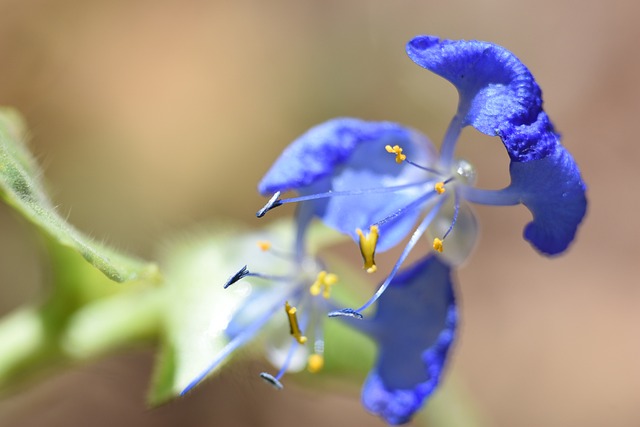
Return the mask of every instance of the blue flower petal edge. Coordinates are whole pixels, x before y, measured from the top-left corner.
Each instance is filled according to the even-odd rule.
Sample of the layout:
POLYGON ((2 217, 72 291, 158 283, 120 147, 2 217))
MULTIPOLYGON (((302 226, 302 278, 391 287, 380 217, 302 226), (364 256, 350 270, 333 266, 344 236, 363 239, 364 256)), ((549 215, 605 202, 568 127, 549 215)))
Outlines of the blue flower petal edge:
MULTIPOLYGON (((297 190, 317 183, 323 178, 329 177, 337 171, 339 167, 344 166, 349 162, 355 150, 363 144, 371 144, 377 141, 382 141, 386 144, 397 141, 406 143, 412 139, 412 131, 395 123, 389 122, 371 122, 353 118, 335 118, 313 127, 289 145, 278 158, 259 183, 258 190, 262 195, 269 195, 278 191, 297 190)), ((385 161, 386 168, 380 167, 378 172, 398 174, 398 169, 394 164, 385 161)), ((382 151, 381 157, 386 160, 389 156, 382 151)))
MULTIPOLYGON (((450 81, 458 90, 460 97, 459 111, 464 117, 463 126, 471 125, 481 132, 493 136, 506 124, 516 126, 530 124, 536 121, 542 107, 541 91, 527 67, 512 53, 500 46, 482 41, 442 40, 433 36, 417 36, 407 44, 407 54, 417 64, 450 81)), ((530 147, 524 155, 515 147, 506 146, 510 156, 521 158, 540 158, 548 154, 549 146, 538 145, 534 148, 530 147)))
POLYGON ((370 373, 362 390, 362 400, 365 407, 391 424, 402 424, 408 422, 416 411, 420 409, 439 383, 448 353, 454 338, 457 321, 457 312, 452 284, 450 267, 432 255, 419 261, 396 276, 386 291, 379 299, 376 313, 372 320, 354 320, 349 323, 369 334, 378 343, 379 353, 376 365, 370 373))
MULTIPOLYGON (((367 230, 369 226, 382 218, 389 216, 411 204, 416 198, 416 189, 409 188, 391 196, 381 187, 381 183, 404 183, 425 180, 419 170, 407 164, 396 164, 385 149, 386 145, 402 145, 406 153, 416 160, 428 163, 435 154, 433 147, 426 137, 411 129, 392 122, 373 122, 350 118, 339 118, 330 120, 312 128, 288 146, 259 183, 258 189, 261 194, 268 195, 281 191, 295 190, 302 196, 332 192, 332 197, 318 198, 304 202, 313 204, 312 211, 326 224, 358 240, 357 228, 367 230), (335 194, 353 192, 347 196, 337 196, 335 194)), ((383 251, 395 245, 411 231, 421 211, 417 208, 407 210, 381 225, 377 251, 383 251)))
POLYGON ((528 162, 511 162, 510 169, 512 184, 506 191, 517 191, 522 202, 533 214, 533 220, 525 227, 523 235, 533 246, 543 253, 549 255, 561 254, 568 246, 574 238, 576 231, 586 212, 587 202, 585 192, 585 186, 581 179, 577 166, 571 156, 562 146, 558 144, 553 154, 541 159, 528 162))
MULTIPOLYGON (((500 137, 511 159, 510 168, 512 183, 504 192, 513 196, 529 208, 533 215, 533 221, 525 227, 524 237, 541 252, 550 255, 558 254, 565 250, 573 239, 576 231, 586 212, 586 188, 576 164, 571 156, 560 143, 560 138, 542 107, 543 103, 541 91, 527 67, 512 53, 500 46, 480 41, 460 41, 442 40, 433 36, 417 36, 407 44, 407 53, 415 63, 449 80, 458 90, 460 97, 457 115, 461 127, 469 125, 488 135, 500 137)), ((483 203, 482 198, 474 198, 476 202, 483 203)))

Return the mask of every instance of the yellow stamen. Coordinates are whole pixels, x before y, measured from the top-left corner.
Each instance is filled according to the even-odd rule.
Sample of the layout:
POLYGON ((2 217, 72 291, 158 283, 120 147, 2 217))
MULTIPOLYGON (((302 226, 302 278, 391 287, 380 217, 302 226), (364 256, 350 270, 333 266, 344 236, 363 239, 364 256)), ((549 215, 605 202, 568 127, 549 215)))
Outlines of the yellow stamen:
POLYGON ((441 253, 443 252, 443 242, 441 239, 437 238, 435 238, 433 242, 433 249, 441 253))
POLYGON ((446 190, 444 185, 446 184, 443 182, 437 182, 434 186, 435 191, 439 194, 443 194, 446 190))
POLYGON ((388 153, 391 153, 396 155, 395 159, 396 163, 402 163, 405 159, 406 161, 406 155, 402 154, 403 150, 399 145, 396 145, 392 147, 391 145, 386 145, 385 148, 388 153))
POLYGON ((258 241, 257 244, 259 248, 263 251, 268 251, 271 247, 271 242, 267 241, 258 241))
POLYGON ((376 272, 377 268, 374 257, 379 234, 379 229, 377 225, 371 225, 369 231, 369 233, 365 236, 361 229, 356 229, 356 231, 359 236, 359 246, 364 262, 364 268, 369 273, 376 272))
POLYGON ((334 274, 323 271, 318 273, 316 281, 311 285, 310 290, 311 295, 315 296, 319 295, 321 291, 325 299, 328 299, 330 296, 331 287, 335 285, 338 280, 338 276, 334 274))
POLYGON ((302 333, 299 327, 298 321, 296 316, 297 310, 296 308, 291 306, 288 302, 285 302, 285 311, 288 317, 290 328, 290 333, 296 340, 300 344, 306 343, 307 339, 302 333))
POLYGON ((308 358, 307 368, 310 373, 317 373, 323 368, 324 364, 324 358, 321 354, 313 353, 315 354, 311 354, 308 358))

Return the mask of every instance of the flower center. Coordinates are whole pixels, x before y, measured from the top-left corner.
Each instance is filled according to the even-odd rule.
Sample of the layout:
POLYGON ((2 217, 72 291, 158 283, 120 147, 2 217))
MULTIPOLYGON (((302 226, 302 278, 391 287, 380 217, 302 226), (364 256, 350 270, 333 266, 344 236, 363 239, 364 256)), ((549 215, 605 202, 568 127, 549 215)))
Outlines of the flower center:
POLYGON ((292 338, 287 355, 281 365, 279 372, 275 375, 264 372, 260 374, 261 378, 277 389, 282 389, 281 377, 290 369, 295 352, 302 346, 309 355, 307 359, 307 368, 312 374, 320 371, 324 364, 324 349, 323 326, 330 302, 326 301, 330 298, 331 290, 338 282, 338 276, 323 270, 323 262, 313 257, 307 256, 297 257, 274 249, 269 241, 259 241, 258 246, 261 250, 277 257, 286 259, 292 263, 291 274, 279 275, 269 275, 250 271, 246 265, 229 278, 224 287, 228 287, 247 276, 259 278, 274 282, 275 292, 280 292, 289 329, 289 333, 292 338))
POLYGON ((459 159, 454 165, 452 169, 455 180, 465 185, 473 186, 476 182, 476 171, 472 164, 467 161, 463 159, 459 159))
MULTIPOLYGON (((399 164, 406 162, 408 164, 426 172, 426 179, 423 183, 425 192, 407 205, 401 208, 374 224, 377 227, 411 210, 420 209, 426 212, 390 273, 374 295, 363 305, 357 309, 345 309, 329 313, 329 317, 344 316, 362 318, 362 311, 366 309, 378 299, 389 285, 398 270, 410 252, 435 218, 439 215, 447 200, 453 200, 453 212, 448 229, 439 237, 435 237, 432 244, 433 251, 441 252, 445 250, 445 240, 453 230, 457 220, 460 208, 459 186, 470 186, 474 184, 476 179, 475 170, 471 164, 464 160, 457 160, 445 175, 439 167, 426 166, 415 163, 404 154, 401 146, 388 146, 384 149, 389 153, 395 155, 395 162, 399 164)), ((378 231, 376 227, 376 239, 371 242, 363 242, 363 236, 361 231, 357 230, 360 237, 360 248, 365 264, 365 269, 370 272, 375 271, 375 264, 373 260, 378 231)), ((403 186, 396 186, 397 191, 403 190, 403 186)))
MULTIPOLYGON (((391 155, 399 167, 410 165, 420 170, 419 174, 410 174, 415 181, 411 182, 394 181, 383 174, 377 186, 370 188, 357 188, 333 191, 332 184, 326 186, 328 191, 312 194, 304 194, 298 197, 280 199, 280 191, 276 192, 262 209, 257 212, 257 217, 262 217, 270 210, 285 204, 317 201, 323 199, 354 197, 368 197, 359 199, 365 204, 381 195, 379 200, 384 200, 388 195, 397 194, 388 206, 375 202, 370 205, 376 207, 368 213, 374 218, 370 224, 357 224, 351 231, 341 226, 342 232, 351 233, 357 238, 363 261, 363 268, 371 274, 378 270, 375 261, 376 248, 380 240, 398 224, 402 224, 401 217, 417 218, 422 217, 400 257, 387 278, 373 297, 358 310, 349 309, 330 313, 330 315, 344 315, 362 318, 361 312, 370 306, 384 291, 408 255, 436 218, 442 219, 443 215, 450 216, 449 226, 436 236, 431 244, 434 251, 441 252, 447 251, 445 241, 453 230, 459 215, 461 194, 465 193, 464 189, 474 184, 476 177, 475 168, 466 160, 458 160, 446 168, 438 158, 433 164, 423 165, 414 162, 399 145, 388 145, 383 148, 391 155), (454 212, 444 214, 452 204, 454 212), (385 185, 388 181, 397 185, 385 185)), ((316 295, 325 291, 314 285, 313 291, 316 295)), ((344 209, 342 214, 348 215, 348 209, 344 209)), ((371 217, 366 216, 364 220, 369 221, 371 217)), ((347 220, 349 224, 355 223, 347 220)), ((328 206, 320 204, 316 206, 328 206)))

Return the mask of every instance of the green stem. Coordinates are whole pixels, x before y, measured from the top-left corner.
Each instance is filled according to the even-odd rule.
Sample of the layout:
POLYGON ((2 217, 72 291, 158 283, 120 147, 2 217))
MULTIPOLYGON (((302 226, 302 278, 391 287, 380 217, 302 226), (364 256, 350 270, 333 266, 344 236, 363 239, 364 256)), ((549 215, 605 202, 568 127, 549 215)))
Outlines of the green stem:
POLYGON ((141 291, 134 291, 117 295, 88 305, 77 311, 70 319, 66 329, 60 340, 61 347, 67 356, 75 360, 86 360, 110 353, 116 350, 151 341, 158 337, 165 305, 165 293, 160 287, 141 291))
POLYGON ((0 369, 0 390, 3 390, 10 385, 22 381, 29 373, 50 363, 60 362, 63 358, 52 343, 47 335, 47 329, 42 314, 36 309, 31 307, 20 309, 8 315, 0 321, 0 369))
POLYGON ((144 290, 135 290, 94 301, 75 311, 59 330, 52 326, 47 304, 40 309, 31 307, 20 309, 0 320, 0 388, 0 392, 5 391, 38 374, 67 364, 87 361, 141 343, 147 342, 158 337, 162 313, 164 311, 165 293, 159 288, 144 290))

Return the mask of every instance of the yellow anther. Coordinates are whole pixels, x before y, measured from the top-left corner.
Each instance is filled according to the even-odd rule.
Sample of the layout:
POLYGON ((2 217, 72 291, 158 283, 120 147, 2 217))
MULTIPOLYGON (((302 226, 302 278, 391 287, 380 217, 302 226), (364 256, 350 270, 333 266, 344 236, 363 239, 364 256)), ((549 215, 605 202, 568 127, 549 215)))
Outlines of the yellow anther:
POLYGON ((391 153, 396 155, 395 161, 398 163, 402 163, 406 159, 406 155, 402 154, 403 150, 399 145, 396 145, 392 147, 391 145, 386 145, 385 148, 388 153, 391 153))
POLYGON ((434 186, 435 191, 439 194, 443 194, 446 191, 444 182, 437 182, 434 186))
POLYGON ((330 296, 331 287, 335 285, 338 280, 338 276, 334 274, 322 271, 318 273, 316 281, 311 285, 310 290, 311 295, 316 296, 322 292, 324 298, 328 299, 330 296))
POLYGON ((288 317, 290 329, 290 333, 296 340, 300 344, 306 343, 307 339, 302 333, 299 327, 296 312, 297 314, 297 308, 293 307, 287 302, 285 302, 285 311, 288 317))
POLYGON ((369 233, 365 236, 361 229, 356 229, 356 231, 359 236, 359 246, 364 262, 364 268, 369 273, 376 272, 377 268, 374 257, 379 234, 379 229, 377 225, 371 225, 369 231, 369 233))
POLYGON ((441 253, 442 251, 443 253, 443 242, 441 239, 437 238, 435 238, 433 242, 433 249, 441 253))
POLYGON ((311 354, 308 358, 307 364, 307 368, 310 373, 316 373, 320 371, 323 367, 324 365, 324 359, 323 355, 315 353, 311 354))
POLYGON ((271 242, 267 241, 258 241, 257 244, 259 248, 263 251, 268 251, 271 247, 271 242))

